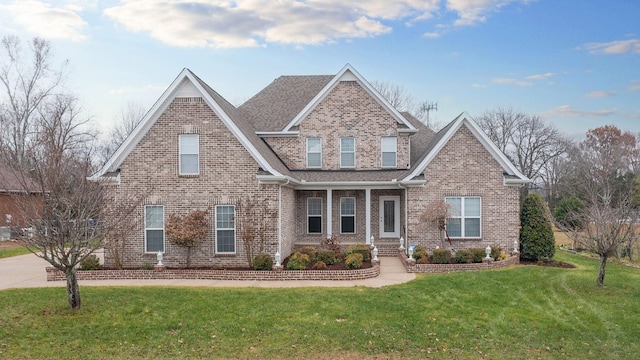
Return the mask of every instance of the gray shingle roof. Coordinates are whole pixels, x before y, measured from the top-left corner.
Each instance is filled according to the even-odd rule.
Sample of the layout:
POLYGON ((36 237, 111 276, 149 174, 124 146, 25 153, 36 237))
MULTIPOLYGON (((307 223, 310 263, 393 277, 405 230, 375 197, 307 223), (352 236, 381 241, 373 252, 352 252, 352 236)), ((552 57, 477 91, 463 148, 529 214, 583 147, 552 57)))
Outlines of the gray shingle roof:
POLYGON ((297 115, 301 112, 304 107, 334 78, 334 75, 317 75, 313 76, 282 76, 276 79, 270 84, 243 104, 238 107, 238 111, 246 121, 252 124, 257 131, 278 131, 283 130, 288 123, 297 115))
POLYGON ((0 193, 21 192, 40 192, 40 189, 37 183, 16 171, 4 163, 0 162, 0 193))

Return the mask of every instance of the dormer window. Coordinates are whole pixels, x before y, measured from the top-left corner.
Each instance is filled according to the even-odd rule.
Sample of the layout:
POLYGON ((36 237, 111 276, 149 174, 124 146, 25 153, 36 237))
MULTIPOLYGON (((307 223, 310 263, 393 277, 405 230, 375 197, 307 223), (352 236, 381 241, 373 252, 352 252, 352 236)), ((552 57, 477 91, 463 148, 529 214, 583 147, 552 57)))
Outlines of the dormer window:
POLYGON ((307 138, 307 168, 320 168, 322 165, 322 144, 320 138, 307 138))
POLYGON ((352 137, 342 137, 340 145, 340 168, 355 168, 355 139, 352 137))
POLYGON ((381 146, 381 163, 382 167, 397 167, 397 137, 382 137, 381 146))

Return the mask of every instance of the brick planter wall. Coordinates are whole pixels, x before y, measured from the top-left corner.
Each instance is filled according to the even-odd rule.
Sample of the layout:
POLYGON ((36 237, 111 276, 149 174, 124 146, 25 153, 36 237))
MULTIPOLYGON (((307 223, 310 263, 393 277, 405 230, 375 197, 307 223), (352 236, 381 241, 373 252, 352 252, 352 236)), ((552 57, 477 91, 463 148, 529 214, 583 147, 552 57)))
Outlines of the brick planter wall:
POLYGON ((406 254, 399 252, 399 256, 408 273, 442 273, 479 270, 496 269, 519 264, 519 256, 512 256, 504 260, 498 261, 478 263, 465 264, 416 264, 412 265, 408 263, 406 254))
MULTIPOLYGON (((182 269, 164 269, 163 271, 149 270, 77 270, 77 280, 136 280, 159 279, 186 279, 209 280, 262 280, 267 281, 290 280, 357 280, 377 277, 380 273, 380 266, 378 264, 366 269, 344 270, 314 270, 294 271, 290 270, 272 271, 244 271, 222 270, 182 269)), ((64 273, 52 267, 46 267, 47 281, 65 281, 64 273)))

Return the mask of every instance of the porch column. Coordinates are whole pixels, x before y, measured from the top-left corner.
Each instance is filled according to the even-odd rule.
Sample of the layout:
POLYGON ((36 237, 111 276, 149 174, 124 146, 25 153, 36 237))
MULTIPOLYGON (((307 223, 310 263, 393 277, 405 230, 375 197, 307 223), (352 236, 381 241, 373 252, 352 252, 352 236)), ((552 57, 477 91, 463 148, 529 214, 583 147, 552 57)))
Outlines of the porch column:
POLYGON ((371 189, 366 187, 365 192, 365 213, 366 223, 365 228, 366 244, 370 244, 371 240, 371 189))
POLYGON ((332 189, 328 188, 330 189, 327 189, 327 204, 326 219, 327 229, 326 234, 327 232, 327 238, 331 238, 332 236, 332 189))

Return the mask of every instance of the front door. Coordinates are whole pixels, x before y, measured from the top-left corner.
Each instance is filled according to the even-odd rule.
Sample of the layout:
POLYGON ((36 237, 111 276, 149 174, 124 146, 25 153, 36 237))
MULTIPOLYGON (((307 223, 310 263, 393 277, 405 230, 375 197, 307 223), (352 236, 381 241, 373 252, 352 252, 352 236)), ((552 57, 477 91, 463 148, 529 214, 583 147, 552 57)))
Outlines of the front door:
POLYGON ((380 238, 400 238, 400 196, 380 196, 379 201, 379 209, 380 223, 379 227, 380 231, 380 238))

